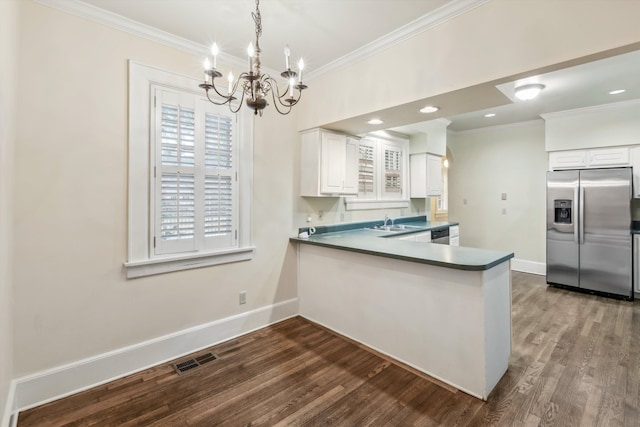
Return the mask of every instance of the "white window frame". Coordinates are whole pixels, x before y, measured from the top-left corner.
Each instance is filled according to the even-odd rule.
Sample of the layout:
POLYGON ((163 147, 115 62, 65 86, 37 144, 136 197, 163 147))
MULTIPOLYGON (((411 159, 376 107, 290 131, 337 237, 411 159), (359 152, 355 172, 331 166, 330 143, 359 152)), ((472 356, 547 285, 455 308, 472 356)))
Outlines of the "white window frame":
POLYGON ((251 216, 253 161, 253 118, 248 109, 240 109, 237 128, 238 136, 238 237, 236 247, 227 249, 201 250, 182 253, 155 255, 153 249, 154 221, 151 216, 153 214, 150 203, 153 199, 153 175, 154 155, 151 124, 151 115, 153 111, 152 87, 165 87, 170 90, 192 93, 206 99, 198 87, 199 80, 145 65, 129 60, 129 114, 128 247, 127 260, 124 264, 128 278, 132 278, 188 269, 248 260, 252 259, 255 249, 252 243, 251 216))
POLYGON ((398 138, 380 138, 367 135, 360 140, 359 144, 374 147, 374 191, 370 193, 366 194, 359 193, 357 197, 353 198, 345 198, 346 210, 384 209, 395 208, 408 208, 410 204, 409 194, 409 140, 398 138), (400 193, 385 193, 385 148, 397 149, 402 153, 401 166, 401 177, 402 189, 400 193))

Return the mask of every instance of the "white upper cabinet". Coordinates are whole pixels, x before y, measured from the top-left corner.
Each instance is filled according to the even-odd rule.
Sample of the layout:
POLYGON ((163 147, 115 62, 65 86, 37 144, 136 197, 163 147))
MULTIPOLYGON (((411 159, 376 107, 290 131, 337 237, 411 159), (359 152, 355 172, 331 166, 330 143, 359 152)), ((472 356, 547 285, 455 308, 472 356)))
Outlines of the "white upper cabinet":
POLYGON ((410 181, 411 185, 410 198, 424 198, 434 196, 440 196, 442 193, 442 168, 441 157, 425 153, 418 153, 410 155, 410 181))
POLYGON ((314 129, 301 134, 301 195, 318 197, 325 196, 356 195, 358 190, 358 143, 356 139, 341 134, 319 129, 314 129))
POLYGON ((580 168, 585 168, 587 164, 586 150, 572 150, 570 151, 561 151, 549 153, 549 162, 551 170, 580 168))
POLYGON ((613 147, 609 148, 604 148, 580 150, 559 151, 549 153, 549 164, 551 170, 585 168, 615 167, 620 166, 630 166, 631 162, 630 151, 629 147, 613 147))

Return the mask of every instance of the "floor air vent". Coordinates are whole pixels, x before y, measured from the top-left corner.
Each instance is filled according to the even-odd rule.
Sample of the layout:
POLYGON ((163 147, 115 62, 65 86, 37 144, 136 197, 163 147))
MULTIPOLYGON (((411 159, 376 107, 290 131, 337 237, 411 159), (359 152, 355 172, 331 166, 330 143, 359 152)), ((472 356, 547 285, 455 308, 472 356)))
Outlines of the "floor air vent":
POLYGON ((172 365, 178 374, 180 375, 187 372, 199 367, 205 364, 218 359, 218 358, 214 353, 208 352, 194 358, 189 359, 173 364, 172 365))

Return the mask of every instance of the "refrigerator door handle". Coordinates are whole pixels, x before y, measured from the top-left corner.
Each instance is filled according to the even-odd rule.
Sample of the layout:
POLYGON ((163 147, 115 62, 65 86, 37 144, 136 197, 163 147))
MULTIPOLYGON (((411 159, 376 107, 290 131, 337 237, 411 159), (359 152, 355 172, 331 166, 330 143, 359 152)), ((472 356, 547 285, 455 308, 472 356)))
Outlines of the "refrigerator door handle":
MULTIPOLYGON (((579 198, 579 190, 577 185, 574 189, 574 209, 572 209, 572 216, 571 220, 573 224, 574 232, 574 242, 579 244, 579 232, 578 223, 576 223, 576 211, 575 206, 577 205, 579 198)), ((582 212, 582 210, 579 211, 582 212)))
POLYGON ((584 187, 580 186, 579 203, 579 218, 578 223, 579 231, 580 235, 578 243, 580 244, 584 244, 585 234, 584 219, 585 197, 585 192, 584 187))

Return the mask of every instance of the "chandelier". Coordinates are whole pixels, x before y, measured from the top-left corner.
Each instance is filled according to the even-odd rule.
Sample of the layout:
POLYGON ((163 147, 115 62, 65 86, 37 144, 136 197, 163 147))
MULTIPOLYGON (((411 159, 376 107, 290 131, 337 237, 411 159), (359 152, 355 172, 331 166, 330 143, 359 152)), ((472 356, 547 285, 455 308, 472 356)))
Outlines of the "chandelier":
POLYGON ((299 74, 290 69, 290 51, 288 45, 284 48, 286 69, 281 74, 287 84, 282 93, 276 80, 267 74, 261 72, 260 50, 259 39, 262 33, 261 15, 259 9, 259 0, 256 0, 256 12, 251 14, 255 24, 255 48, 251 42, 247 48, 249 72, 243 72, 235 81, 232 71, 228 75, 228 86, 226 95, 222 93, 220 88, 216 86, 216 79, 222 77, 222 73, 216 69, 219 50, 215 42, 212 47, 211 51, 213 62, 207 57, 204 62, 204 71, 205 81, 198 86, 204 89, 209 101, 217 105, 228 105, 230 110, 234 113, 238 112, 243 105, 240 101, 235 108, 232 102, 237 99, 236 92, 240 89, 240 97, 245 99, 247 106, 254 110, 255 115, 263 113, 264 108, 268 105, 267 98, 270 94, 277 111, 284 116, 289 113, 294 105, 299 102, 303 90, 308 87, 302 83, 302 72, 304 68, 304 62, 302 58, 298 63, 299 74), (217 96, 217 100, 212 99, 211 89, 217 96))

